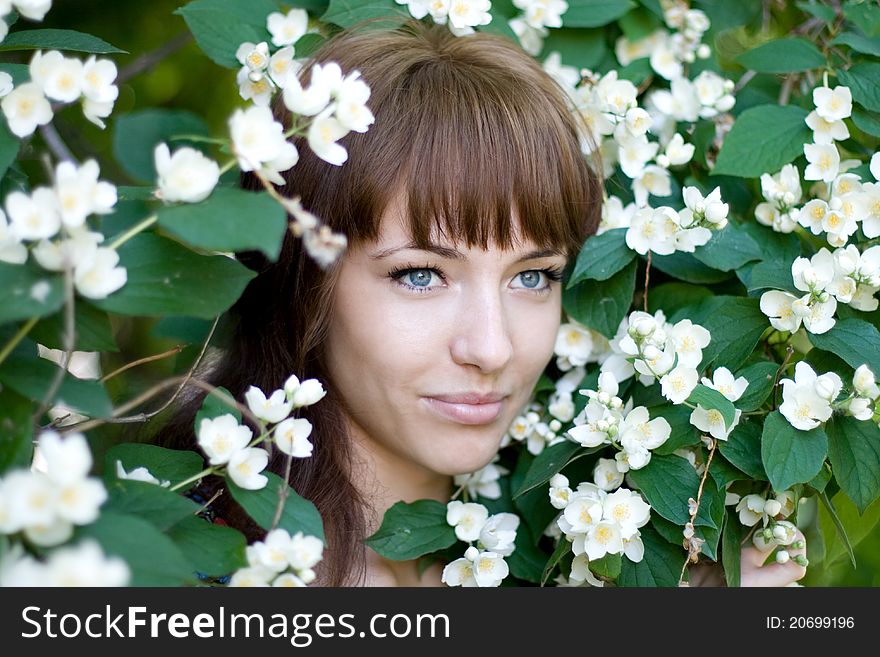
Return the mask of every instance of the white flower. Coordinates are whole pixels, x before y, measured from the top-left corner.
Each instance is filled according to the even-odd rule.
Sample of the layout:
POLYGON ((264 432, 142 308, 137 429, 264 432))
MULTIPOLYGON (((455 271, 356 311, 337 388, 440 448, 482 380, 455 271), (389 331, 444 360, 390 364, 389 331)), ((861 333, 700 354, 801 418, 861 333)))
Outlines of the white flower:
POLYGON ((312 424, 305 418, 288 418, 279 423, 274 430, 273 438, 279 449, 286 454, 299 458, 312 457, 313 445, 308 439, 312 431, 312 424))
POLYGON ((569 4, 564 0, 513 0, 513 5, 522 10, 526 21, 534 28, 547 27, 557 28, 562 27, 562 15, 568 10, 569 4))
POLYGON ((446 522, 454 528, 456 536, 461 540, 467 542, 472 542, 477 540, 488 517, 488 511, 485 506, 475 503, 463 503, 457 500, 453 500, 447 504, 446 522))
POLYGON ((791 268, 793 281, 796 288, 805 292, 824 290, 832 281, 834 277, 834 260, 830 251, 823 247, 810 259, 799 257, 794 260, 791 268))
POLYGON ((738 510, 740 523, 747 526, 753 526, 759 522, 762 518, 765 518, 764 511, 766 501, 761 495, 755 494, 752 494, 742 497, 736 507, 736 512, 738 510))
POLYGON ((103 299, 124 286, 127 280, 127 269, 118 266, 119 256, 115 250, 109 248, 99 247, 94 252, 91 258, 85 260, 77 265, 74 274, 74 284, 77 291, 82 296, 93 299, 103 299))
POLYGON ((38 125, 44 125, 50 122, 53 116, 51 106, 38 85, 32 82, 27 82, 16 87, 0 101, 0 105, 7 119, 10 131, 18 137, 25 137, 31 135, 36 129, 38 125))
POLYGON ((56 431, 46 430, 41 433, 38 438, 38 450, 46 465, 45 472, 54 483, 61 485, 67 485, 83 479, 87 477, 92 465, 92 455, 84 435, 77 432, 70 432, 63 438, 56 431))
POLYGON ((286 106, 291 112, 307 116, 314 116, 328 108, 332 93, 342 84, 342 73, 339 65, 334 62, 324 64, 316 63, 312 66, 310 76, 310 85, 306 88, 302 87, 297 76, 293 74, 289 75, 283 86, 284 88, 283 99, 286 106))
POLYGON ((260 42, 258 45, 250 42, 243 42, 236 51, 236 58, 243 66, 247 67, 250 71, 259 73, 263 71, 268 67, 269 61, 269 51, 267 42, 260 42))
MULTIPOLYGON (((14 86, 12 76, 4 71, 0 71, 0 98, 1 98, 9 94, 13 90, 14 86)), ((1 37, 0 41, 2 41, 1 37)))
POLYGON ((298 160, 298 153, 294 145, 285 139, 282 125, 274 120, 272 113, 267 107, 254 106, 244 110, 236 110, 229 121, 233 146, 241 171, 250 171, 259 170, 271 181, 280 186, 285 180, 280 176, 280 172, 290 169, 298 160))
POLYGON ((345 148, 336 142, 350 132, 333 114, 333 108, 329 108, 314 118, 308 129, 308 144, 318 157, 331 164, 339 166, 347 160, 348 154, 345 148))
POLYGON ((151 474, 149 470, 143 466, 136 467, 127 473, 121 461, 117 459, 116 464, 116 474, 118 479, 126 480, 139 481, 156 485, 163 487, 170 487, 170 481, 166 480, 161 481, 151 474))
POLYGON ((493 463, 489 463, 483 468, 473 473, 468 473, 454 476, 454 482, 455 486, 465 486, 470 496, 474 497, 478 495, 487 499, 499 499, 501 496, 501 490, 499 480, 502 475, 507 473, 506 469, 493 463))
POLYGON ((592 529, 601 520, 603 513, 603 508, 601 500, 579 491, 571 495, 569 503, 565 508, 562 515, 559 519, 560 526, 567 534, 576 533, 585 533, 592 529), (561 525, 564 519, 566 526, 561 525))
POLYGON ((849 138, 850 134, 848 129, 843 120, 829 121, 823 118, 814 109, 805 119, 806 124, 810 127, 813 132, 813 142, 819 144, 831 144, 835 141, 841 141, 849 138))
POLYGON ((694 90, 702 106, 700 113, 701 118, 712 118, 723 112, 729 111, 735 105, 735 99, 730 92, 733 88, 733 84, 716 73, 709 70, 703 70, 693 81, 694 90))
POLYGON ((702 360, 702 350, 711 342, 711 336, 708 330, 701 326, 693 323, 689 320, 685 319, 678 322, 668 330, 668 334, 674 340, 676 353, 678 354, 678 365, 696 368, 702 360))
POLYGON ((798 203, 802 195, 800 173, 796 166, 792 164, 786 164, 776 175, 772 176, 768 173, 762 174, 761 179, 762 194, 767 201, 781 201, 788 205, 798 203))
POLYGON ((876 399, 880 394, 880 387, 878 387, 874 374, 866 364, 862 364, 855 370, 852 382, 854 388, 859 395, 871 399, 876 399))
POLYGON ((327 226, 321 226, 318 230, 307 229, 303 232, 302 239, 307 252, 322 268, 326 268, 336 261, 347 245, 347 239, 344 234, 334 232, 327 226))
POLYGON ((154 153, 155 165, 158 176, 158 197, 167 202, 181 202, 196 203, 203 200, 209 196, 219 181, 219 167, 216 162, 206 157, 199 151, 189 147, 178 148, 172 156, 167 145, 161 142, 156 147, 154 153))
POLYGON ((267 398, 260 388, 254 386, 250 386, 244 395, 246 401, 251 411, 261 420, 271 423, 278 423, 288 417, 293 407, 292 402, 287 401, 284 390, 276 390, 267 398))
POLYGON ((799 299, 793 295, 784 291, 772 290, 763 293, 760 299, 760 309, 768 317, 771 324, 776 330, 795 332, 801 325, 802 317, 794 312, 793 303, 799 299))
POLYGON ((323 543, 319 538, 298 532, 292 536, 289 546, 288 553, 289 562, 292 568, 298 571, 307 571, 313 568, 322 558, 323 543))
POLYGON ((13 264, 23 264, 27 259, 28 250, 15 232, 8 227, 5 213, 0 209, 0 262, 7 262, 13 264))
POLYGON ((654 71, 667 80, 673 81, 682 76, 683 68, 681 63, 677 57, 668 40, 664 40, 653 49, 650 55, 650 65, 654 71))
POLYGON ((741 414, 740 409, 735 409, 734 419, 731 425, 728 427, 721 412, 714 408, 706 409, 702 405, 698 404, 691 414, 689 419, 691 424, 701 431, 709 434, 714 438, 718 440, 727 440, 730 434, 737 425, 741 414))
POLYGON ((451 31, 459 37, 473 32, 473 27, 489 24, 493 18, 489 12, 491 5, 490 0, 449 0, 448 23, 451 31))
POLYGON ((228 462, 233 454, 245 448, 252 436, 250 428, 239 424, 237 419, 231 414, 225 414, 215 418, 205 418, 201 421, 198 432, 198 444, 208 457, 210 465, 220 465, 228 462))
POLYGON ((90 524, 98 518, 100 506, 107 500, 107 492, 102 482, 96 478, 82 478, 59 487, 56 510, 59 517, 65 520, 78 525, 90 524))
POLYGON ((12 0, 16 10, 24 17, 33 21, 42 21, 51 7, 52 0, 12 0))
POLYGON ((301 65, 294 58, 294 50, 292 46, 287 46, 275 52, 270 58, 268 70, 269 76, 274 83, 281 87, 287 83, 289 76, 294 75, 298 72, 301 65))
POLYGON ((267 28, 272 36, 272 43, 276 46, 286 46, 295 44, 308 30, 308 15, 306 10, 294 8, 290 10, 286 15, 279 12, 270 13, 267 19, 267 28))
POLYGON ((624 473, 619 471, 616 460, 612 459, 599 458, 596 463, 593 470, 593 479, 595 484, 604 491, 612 491, 620 487, 624 479, 624 473))
POLYGON ((804 172, 804 180, 821 180, 827 182, 832 182, 838 174, 840 165, 840 156, 836 146, 833 144, 804 144, 804 153, 809 163, 804 172))
MULTIPOLYGON (((696 369, 686 364, 679 364, 660 379, 662 395, 674 404, 681 404, 689 397, 698 384, 699 380, 699 376, 696 369)), ((681 357, 679 361, 681 363, 681 357)))
POLYGON ((19 191, 13 191, 8 194, 5 202, 10 224, 11 232, 19 239, 33 240, 50 238, 56 235, 61 226, 57 197, 52 189, 45 187, 39 187, 33 190, 31 197, 19 191))
POLYGON ((657 448, 667 441, 671 433, 671 427, 668 421, 662 417, 650 419, 648 409, 642 405, 629 411, 620 427, 620 442, 627 451, 636 451, 636 447, 640 446, 648 450, 657 448))
POLYGON ((274 79, 260 73, 255 73, 246 66, 242 66, 236 76, 236 81, 239 87, 239 94, 242 99, 247 100, 251 100, 255 105, 268 108, 275 90, 273 84, 274 79))
POLYGON ((683 198, 687 209, 680 212, 682 226, 689 226, 693 223, 690 219, 705 220, 719 228, 723 228, 727 223, 727 218, 729 211, 729 205, 721 200, 719 187, 714 188, 705 198, 697 187, 685 187, 683 191, 683 198), (690 211, 690 215, 685 214, 690 211))
POLYGON ((110 587, 125 586, 130 578, 130 571, 125 561, 118 557, 105 555, 98 543, 92 539, 85 539, 75 546, 61 548, 52 553, 46 565, 46 585, 62 587, 110 587))
POLYGON ((520 523, 519 517, 511 513, 498 513, 488 518, 479 535, 479 542, 486 549, 503 556, 508 556, 513 553, 515 546, 516 533, 520 523))
POLYGON ((733 375, 728 368, 722 366, 715 369, 711 380, 705 377, 701 378, 701 383, 706 386, 721 392, 729 401, 734 402, 738 400, 744 393, 749 384, 746 378, 741 376, 735 379, 733 375))
POLYGON ((326 392, 318 379, 306 379, 300 383, 293 394, 291 399, 294 408, 298 408, 315 404, 325 396, 326 392))
POLYGON ((491 551, 481 551, 477 557, 473 560, 473 576, 478 587, 495 587, 499 586, 502 580, 508 576, 509 572, 509 568, 502 555, 491 551))
POLYGON ((603 502, 603 519, 618 524, 622 538, 630 538, 636 534, 638 528, 644 526, 650 519, 650 507, 639 494, 627 489, 620 489, 606 496, 603 502))
POLYGON ((307 585, 305 581, 293 574, 288 572, 280 575, 271 582, 272 587, 286 587, 291 588, 306 587, 307 585))
POLYGON ((665 150, 666 162, 670 166, 676 166, 685 164, 692 159, 695 151, 695 146, 692 144, 685 144, 683 138, 680 133, 675 133, 667 145, 665 150))
POLYGON ((32 73, 39 69, 39 76, 32 76, 33 80, 40 85, 46 97, 62 102, 69 103, 78 99, 82 93, 83 77, 83 64, 80 60, 73 58, 65 58, 59 51, 50 51, 44 55, 39 51, 33 55, 31 66, 32 73))
POLYGON ((284 528, 277 528, 268 532, 263 540, 254 543, 247 547, 248 562, 252 566, 261 566, 278 573, 286 570, 289 564, 289 554, 291 546, 291 536, 284 528))
POLYGON ((472 561, 466 557, 462 557, 451 562, 444 567, 440 580, 448 586, 476 587, 477 585, 474 575, 474 565, 472 561))
POLYGON ((638 210, 634 215, 625 236, 626 246, 644 256, 649 250, 659 255, 671 255, 675 250, 674 236, 679 229, 677 213, 670 208, 664 207, 653 209, 646 207, 638 210))
POLYGON ((594 560, 599 559, 608 554, 618 554, 623 552, 623 541, 621 533, 621 529, 617 522, 600 521, 587 535, 584 548, 589 560, 594 560))
POLYGON ((636 204, 640 207, 647 204, 649 195, 661 197, 671 195, 671 176, 666 168, 656 165, 647 165, 633 181, 632 186, 633 193, 636 204))
POLYGON ((15 470, 8 474, 0 484, 0 491, 7 507, 8 516, 3 524, 9 533, 13 533, 24 527, 33 526, 48 526, 55 521, 57 508, 58 488, 48 477, 41 473, 32 473, 22 470, 15 470))
POLYGON ((849 117, 852 112, 852 95, 850 89, 844 86, 837 86, 833 90, 827 87, 818 87, 813 90, 813 101, 816 107, 816 111, 819 116, 829 122, 838 121, 849 117))
POLYGON ((810 365, 803 361, 796 363, 794 379, 781 379, 783 402, 779 409, 793 427, 802 430, 812 430, 831 417, 832 411, 830 401, 836 397, 842 386, 842 382, 836 374, 830 372, 819 378, 810 365))
POLYGON ((66 263, 75 268, 79 266, 85 266, 94 259, 99 244, 105 238, 102 234, 91 231, 85 226, 77 228, 68 228, 67 232, 69 237, 63 240, 52 242, 45 240, 41 240, 32 251, 35 260, 45 269, 52 271, 61 271, 65 269, 66 263))
POLYGON ((829 295, 827 301, 810 301, 811 295, 806 293, 803 297, 792 302, 792 311, 796 314, 802 317, 805 328, 809 331, 815 334, 825 333, 833 327, 836 321, 833 316, 836 310, 837 302, 833 296, 829 295))
POLYGON ((238 450, 229 458, 227 469, 228 474, 235 484, 242 488, 250 490, 258 490, 264 488, 268 482, 268 478, 260 473, 267 467, 269 457, 268 453, 262 448, 251 447, 238 450))
POLYGON ((228 583, 228 586, 233 588, 244 587, 269 587, 269 581, 275 574, 275 572, 263 566, 250 566, 238 570, 233 574, 228 583))
POLYGON ((117 191, 115 186, 108 182, 99 180, 99 168, 96 160, 88 160, 78 167, 74 163, 67 161, 59 163, 55 171, 55 191, 58 197, 58 205, 62 221, 65 226, 75 228, 83 225, 87 216, 91 214, 106 214, 112 212, 117 200, 117 191))
POLYGON ((569 321, 561 324, 558 330, 553 352, 559 357, 566 359, 566 363, 574 367, 585 365, 589 360, 593 347, 593 342, 589 329, 573 321, 569 321))
POLYGON ((370 95, 370 90, 366 83, 359 78, 360 73, 355 71, 344 79, 336 93, 336 106, 335 117, 343 128, 360 133, 366 132, 374 122, 374 116, 366 105, 370 95))
MULTIPOLYGON (((621 135, 622 139, 618 139, 618 161, 623 172, 629 177, 635 179, 641 177, 647 164, 656 154, 659 148, 659 144, 649 141, 645 135, 637 137, 629 135, 621 135)), ((644 205, 642 202, 636 205, 644 205)))
MULTIPOLYGON (((36 545, 43 547, 51 547, 59 545, 68 541, 72 538, 74 531, 74 525, 69 521, 57 516, 49 525, 31 525, 24 528, 23 532, 28 541, 36 545)), ((97 508, 94 509, 95 517, 97 517, 97 508)))
MULTIPOLYGON (((550 32, 545 28, 535 28, 529 25, 523 16, 521 15, 508 20, 508 25, 518 38, 521 46, 528 53, 536 57, 540 54, 543 48, 544 39, 550 32)), ((410 2, 410 7, 414 4, 410 2)))

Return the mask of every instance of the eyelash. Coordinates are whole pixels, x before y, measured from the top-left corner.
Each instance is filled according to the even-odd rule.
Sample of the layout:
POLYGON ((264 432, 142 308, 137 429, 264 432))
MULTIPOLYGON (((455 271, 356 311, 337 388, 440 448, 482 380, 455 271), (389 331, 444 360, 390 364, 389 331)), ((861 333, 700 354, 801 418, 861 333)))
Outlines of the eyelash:
MULTIPOLYGON (((415 271, 430 271, 436 274, 441 280, 446 281, 445 277, 443 273, 438 267, 427 264, 419 267, 411 263, 410 264, 392 269, 387 275, 390 279, 394 280, 397 284, 411 291, 422 294, 429 292, 434 288, 428 288, 409 285, 402 280, 405 275, 415 271)), ((563 276, 563 269, 558 267, 549 267, 551 268, 526 270, 519 274, 535 271, 544 274, 551 283, 561 281, 563 276)), ((548 292, 551 288, 550 283, 546 287, 538 288, 520 288, 538 295, 548 292)))

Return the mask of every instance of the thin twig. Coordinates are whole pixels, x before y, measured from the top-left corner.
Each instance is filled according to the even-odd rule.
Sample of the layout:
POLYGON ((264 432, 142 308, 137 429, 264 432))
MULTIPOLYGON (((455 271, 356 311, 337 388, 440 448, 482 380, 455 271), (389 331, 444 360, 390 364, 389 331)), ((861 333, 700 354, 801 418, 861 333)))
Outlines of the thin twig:
POLYGON ((39 128, 41 134, 47 146, 58 161, 69 161, 74 163, 78 162, 57 131, 57 130, 51 121, 39 128))
POLYGON ((793 88, 796 76, 795 74, 788 74, 781 88, 778 100, 778 105, 787 105, 793 88))
POLYGON ((2 364, 20 342, 29 332, 38 321, 40 317, 32 317, 24 324, 18 330, 0 351, 0 364, 2 364))
POLYGON ((68 369, 75 344, 75 300, 72 264, 68 258, 65 262, 64 276, 63 280, 64 288, 64 301, 65 305, 64 320, 63 353, 59 369, 55 374, 37 410, 33 416, 33 423, 37 424, 45 411, 49 409, 55 396, 60 388, 68 369))
POLYGON ((789 361, 793 355, 794 349, 791 345, 788 345, 785 358, 775 374, 773 385, 771 389, 773 394, 772 403, 772 410, 776 410, 776 390, 779 378, 787 366, 789 361))
MULTIPOLYGON (((717 439, 713 441, 697 493, 696 503, 690 517, 690 522, 693 523, 698 515, 705 482, 708 476, 710 466, 718 443, 717 439)), ((691 552, 689 551, 688 555, 683 565, 680 575, 679 584, 682 584, 687 567, 691 560, 691 552)))
POLYGON ((289 495, 290 486, 289 485, 289 480, 293 456, 292 453, 288 453, 287 456, 285 466, 284 480, 282 485, 279 490, 278 501, 273 519, 271 525, 270 530, 275 529, 280 521, 286 500, 289 495))
POLYGON ((187 44, 192 38, 192 34, 188 31, 180 34, 170 40, 161 46, 150 52, 142 54, 121 70, 117 78, 117 84, 121 85, 136 76, 147 71, 155 66, 164 59, 177 51, 187 44))
POLYGON ((163 359, 170 356, 175 355, 181 352, 185 345, 178 345, 173 348, 165 352, 158 354, 142 358, 126 364, 106 375, 100 379, 102 383, 134 367, 151 362, 163 359))
POLYGON ((753 79, 756 75, 756 71, 750 69, 743 74, 740 78, 736 84, 734 88, 733 93, 735 95, 753 79))
POLYGON ((651 266, 651 259, 652 251, 649 249, 647 253, 647 261, 645 273, 644 297, 643 300, 644 312, 648 312, 648 296, 649 282, 651 266))

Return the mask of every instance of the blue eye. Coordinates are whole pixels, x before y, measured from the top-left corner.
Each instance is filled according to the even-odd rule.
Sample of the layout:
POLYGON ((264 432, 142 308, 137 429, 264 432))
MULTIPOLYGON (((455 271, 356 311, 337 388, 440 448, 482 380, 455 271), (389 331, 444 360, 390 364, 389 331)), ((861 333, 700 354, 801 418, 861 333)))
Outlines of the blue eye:
POLYGON ((538 288, 541 281, 543 271, 532 270, 520 273, 519 278, 524 287, 532 289, 538 288))
POLYGON ((409 271, 406 276, 406 279, 408 283, 416 287, 427 287, 431 282, 433 275, 432 270, 428 269, 415 269, 409 271))

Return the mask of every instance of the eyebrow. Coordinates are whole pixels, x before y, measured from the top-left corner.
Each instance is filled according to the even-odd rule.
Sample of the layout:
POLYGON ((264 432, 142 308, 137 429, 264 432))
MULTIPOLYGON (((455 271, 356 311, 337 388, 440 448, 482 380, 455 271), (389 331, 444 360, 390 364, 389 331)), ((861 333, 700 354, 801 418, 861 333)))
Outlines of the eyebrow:
MULTIPOLYGON (((421 248, 414 242, 410 242, 404 245, 385 249, 369 256, 372 260, 380 260, 388 257, 398 252, 406 250, 418 250, 430 252, 444 258, 458 260, 466 260, 466 256, 456 249, 435 244, 430 244, 425 248, 421 248)), ((521 262, 534 259, 565 255, 563 251, 559 249, 545 249, 530 251, 516 260, 516 262, 521 262)))

